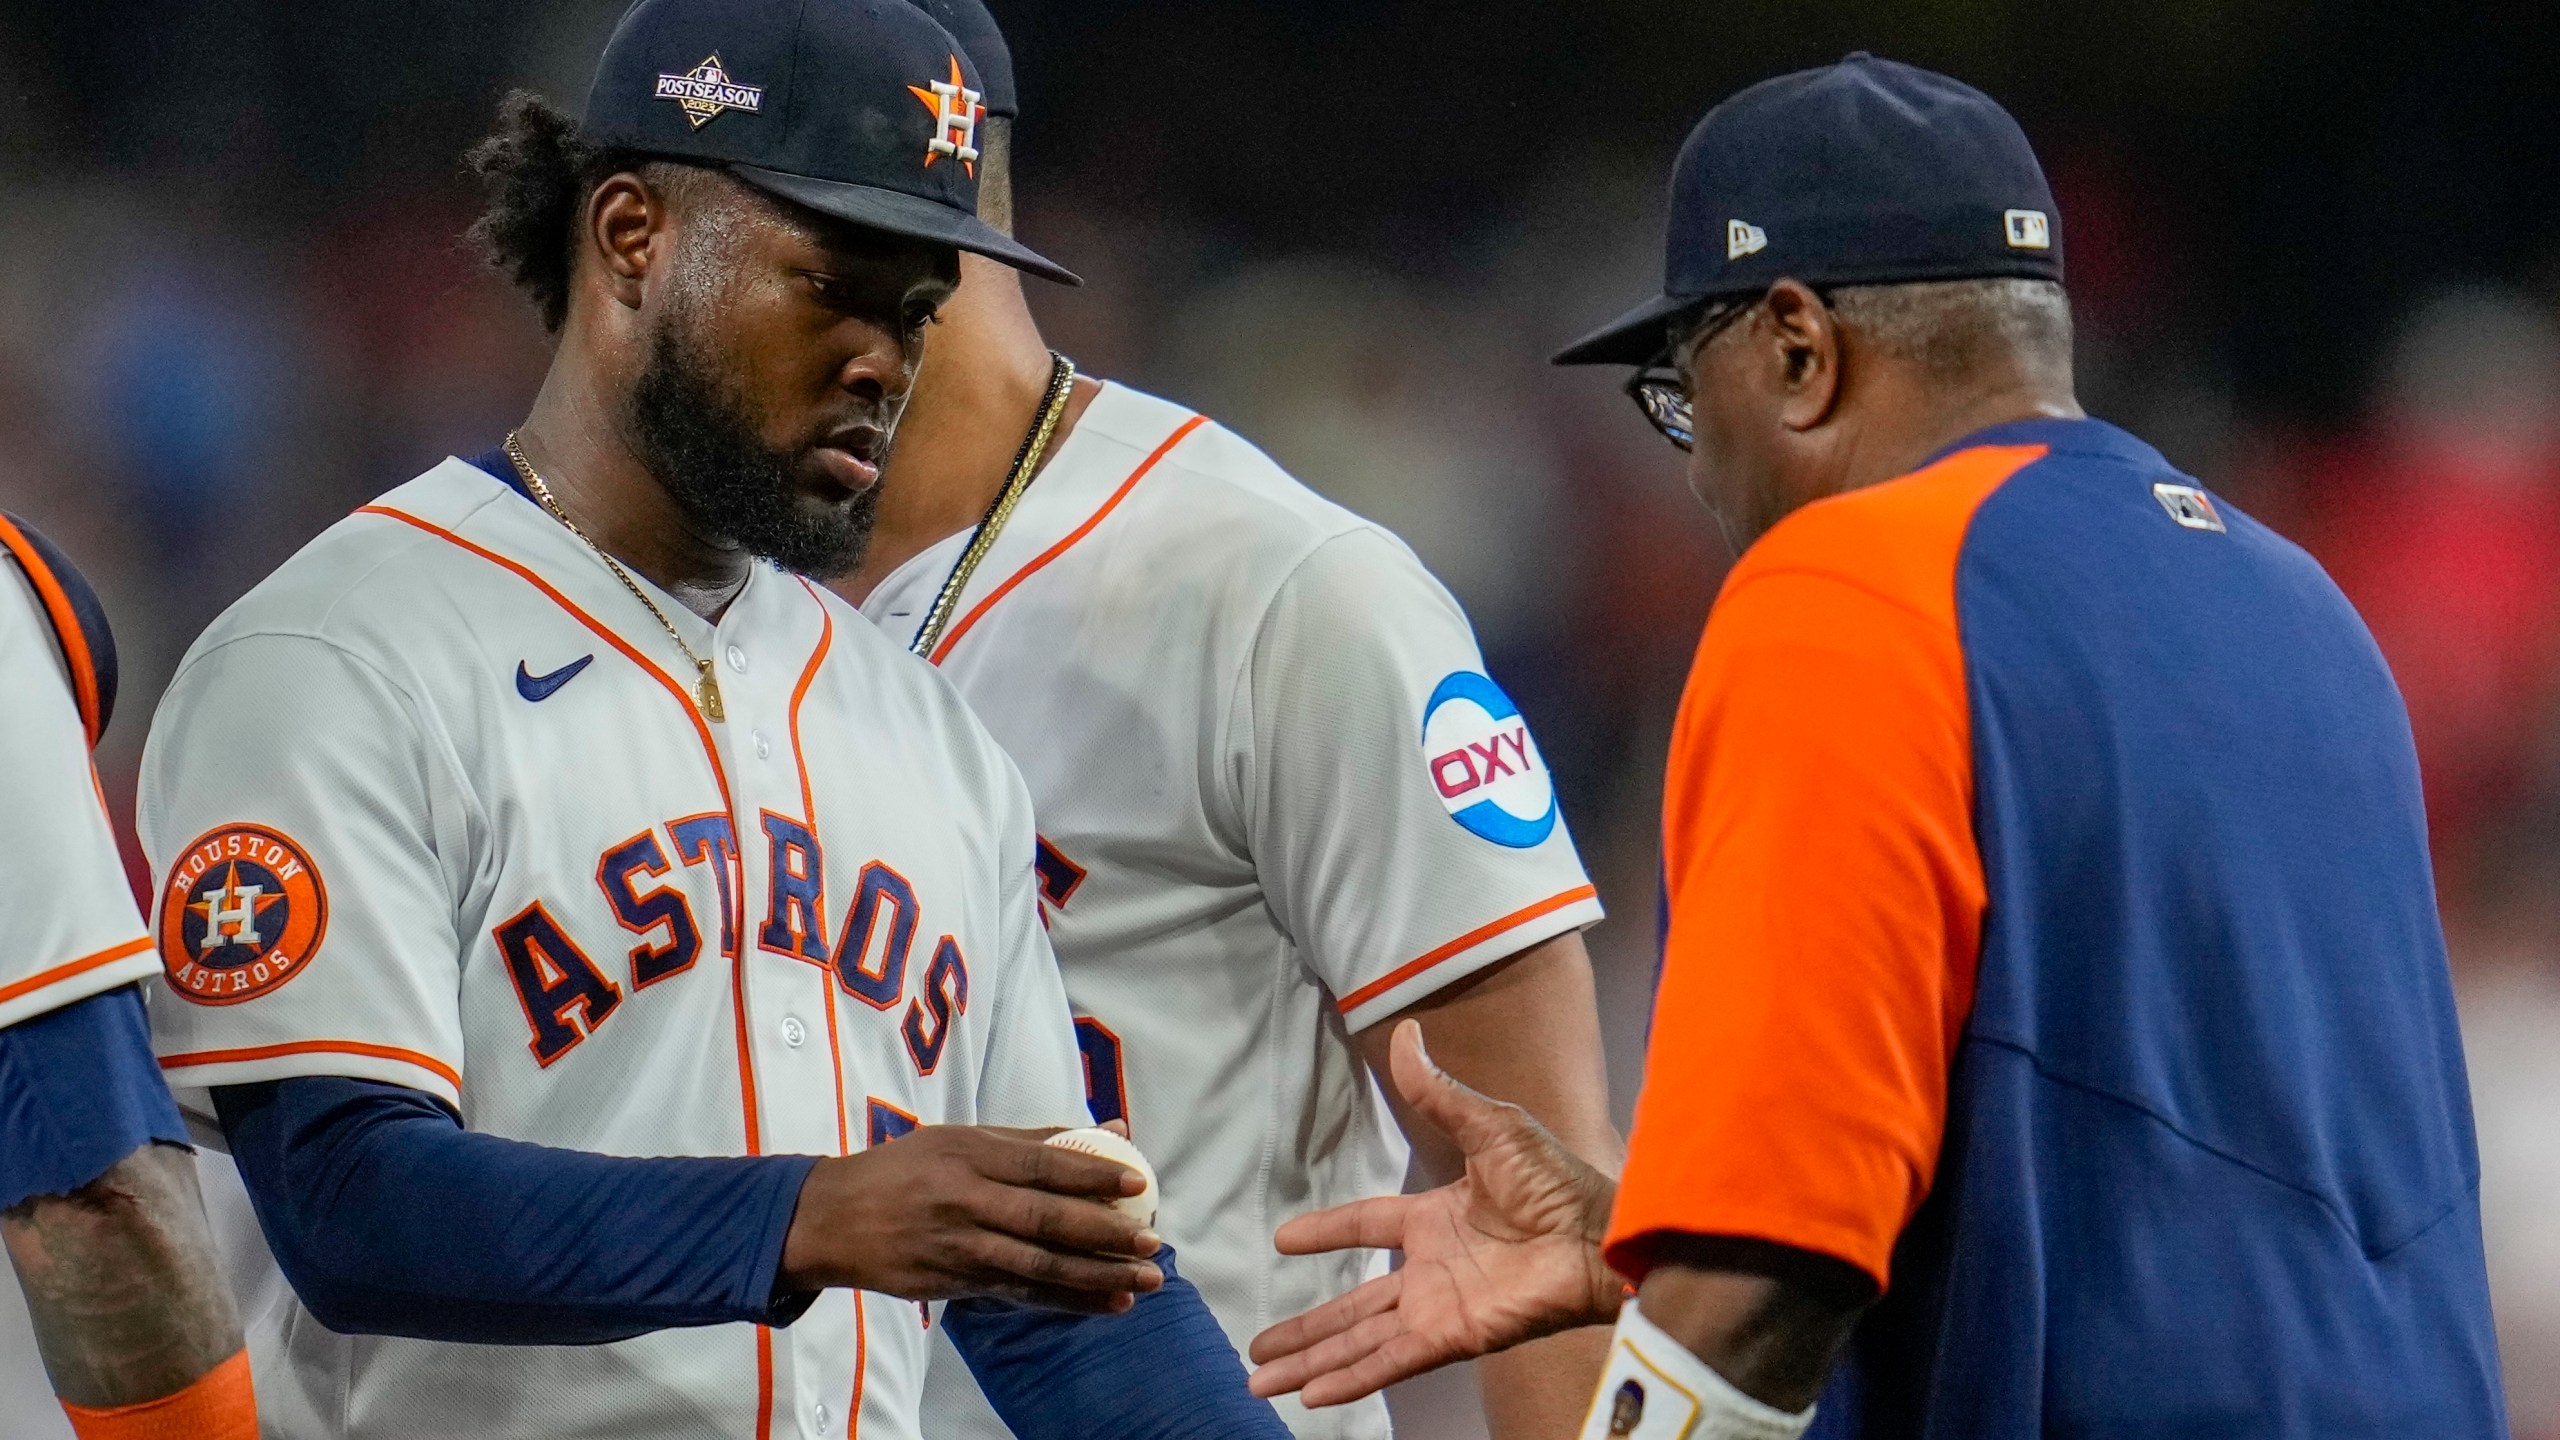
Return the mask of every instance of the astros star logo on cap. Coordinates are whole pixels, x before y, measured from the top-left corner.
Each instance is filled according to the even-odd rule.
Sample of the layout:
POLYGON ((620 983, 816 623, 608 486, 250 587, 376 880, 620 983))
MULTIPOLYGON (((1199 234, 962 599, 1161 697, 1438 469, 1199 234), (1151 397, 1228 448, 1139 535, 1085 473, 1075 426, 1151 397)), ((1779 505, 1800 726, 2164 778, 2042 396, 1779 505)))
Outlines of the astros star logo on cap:
POLYGON ((928 168, 944 155, 957 159, 970 177, 974 179, 974 161, 981 154, 975 143, 977 125, 986 113, 981 92, 966 87, 958 56, 950 56, 950 79, 930 81, 928 86, 908 86, 910 93, 932 110, 936 118, 936 132, 928 145, 924 163, 928 168))

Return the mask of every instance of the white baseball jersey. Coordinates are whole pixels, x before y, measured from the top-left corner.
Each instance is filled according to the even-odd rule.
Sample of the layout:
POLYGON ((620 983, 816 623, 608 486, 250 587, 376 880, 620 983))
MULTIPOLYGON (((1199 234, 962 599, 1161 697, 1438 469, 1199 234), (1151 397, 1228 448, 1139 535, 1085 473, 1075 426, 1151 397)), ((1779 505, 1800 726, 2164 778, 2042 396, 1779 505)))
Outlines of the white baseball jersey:
POLYGON ((88 680, 86 655, 71 664, 63 645, 79 643, 60 584, 14 526, 0 518, 0 763, 7 765, 10 819, 0 863, 0 1028, 158 973, 95 778, 80 686, 88 680), (57 624, 74 638, 58 639, 57 624))
MULTIPOLYGON (((1235 434, 1167 402, 1107 384, 1032 484, 958 603, 933 656, 1024 771, 1040 818, 1042 890, 1099 1116, 1124 1114, 1163 1182, 1162 1232, 1240 1350, 1261 1327, 1345 1291, 1382 1263, 1372 1254, 1284 1259, 1271 1243, 1277 1225, 1299 1213, 1401 1188, 1407 1146, 1349 1037, 1478 969, 1602 915, 1558 812, 1551 779, 1519 713, 1489 678, 1462 610, 1397 538, 1309 491, 1235 434)), ((895 640, 911 641, 967 536, 930 548, 887 578, 862 606, 895 640)), ((1003 1434, 947 1345, 937 1353, 931 1422, 936 1434, 1003 1434)), ((1281 1412, 1300 1436, 1385 1435, 1384 1403, 1311 1413, 1289 1401, 1281 1412)))
MULTIPOLYGON (((696 652, 716 659, 727 720, 703 718, 677 645, 581 542, 513 488, 452 459, 331 528, 222 616, 187 654, 155 718, 145 760, 139 822, 158 887, 156 925, 169 993, 154 1003, 155 1040, 181 1100, 202 1111, 204 1088, 319 1073, 391 1081, 441 1097, 476 1131, 589 1152, 628 1155, 839 1154, 930 1123, 1088 1124, 1072 1025, 1036 907, 1031 813, 1021 779, 945 682, 821 590, 761 565, 716 626, 654 594, 696 652)), ((497 1348, 329 1333, 296 1303, 254 1320, 250 1345, 270 1437, 479 1437, 615 1440, 799 1437, 914 1437, 930 1341, 916 1304, 836 1291, 782 1331, 747 1324, 669 1331, 598 1347, 497 1348)))
MULTIPOLYGON (((87 659, 70 664, 56 626, 77 634, 77 626, 52 618, 69 607, 42 557, 5 518, 0 518, 0 761, 8 776, 10 824, 0 834, 0 960, 0 1028, 158 973, 91 766, 90 741, 80 690, 87 659)), ((0 1262, 0 1408, 9 1436, 40 1440, 71 1435, 41 1366, 14 1270, 0 1262)))

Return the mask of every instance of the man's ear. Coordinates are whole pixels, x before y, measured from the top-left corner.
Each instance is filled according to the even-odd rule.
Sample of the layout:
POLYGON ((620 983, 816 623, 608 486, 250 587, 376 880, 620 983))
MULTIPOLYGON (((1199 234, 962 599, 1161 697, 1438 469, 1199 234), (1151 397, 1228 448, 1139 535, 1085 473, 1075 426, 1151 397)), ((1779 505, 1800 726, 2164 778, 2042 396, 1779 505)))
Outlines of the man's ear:
POLYGON ((652 263, 660 257, 667 237, 669 216, 666 198, 633 173, 613 174, 598 186, 587 202, 585 232, 589 254, 612 297, 626 308, 637 309, 642 303, 644 283, 652 263))
POLYGON ((1790 430, 1801 433, 1819 427, 1834 410, 1840 393, 1842 349, 1837 319, 1819 295, 1795 279, 1782 279, 1772 286, 1764 302, 1768 342, 1775 352, 1780 400, 1778 419, 1790 430))

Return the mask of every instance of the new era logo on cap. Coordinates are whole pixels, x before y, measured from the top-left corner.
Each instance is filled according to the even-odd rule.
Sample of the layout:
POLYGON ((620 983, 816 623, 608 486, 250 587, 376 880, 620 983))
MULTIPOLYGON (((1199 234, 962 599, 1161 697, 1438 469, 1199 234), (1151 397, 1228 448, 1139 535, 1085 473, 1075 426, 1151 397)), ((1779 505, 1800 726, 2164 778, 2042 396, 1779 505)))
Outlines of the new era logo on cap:
POLYGON ((2042 251, 2051 248, 2050 223, 2045 211, 2013 208, 2004 212, 2006 239, 2010 248, 2042 251))
POLYGON ((1739 219, 1730 219, 1727 225, 1727 257, 1729 262, 1760 251, 1767 247, 1768 237, 1761 227, 1739 219))

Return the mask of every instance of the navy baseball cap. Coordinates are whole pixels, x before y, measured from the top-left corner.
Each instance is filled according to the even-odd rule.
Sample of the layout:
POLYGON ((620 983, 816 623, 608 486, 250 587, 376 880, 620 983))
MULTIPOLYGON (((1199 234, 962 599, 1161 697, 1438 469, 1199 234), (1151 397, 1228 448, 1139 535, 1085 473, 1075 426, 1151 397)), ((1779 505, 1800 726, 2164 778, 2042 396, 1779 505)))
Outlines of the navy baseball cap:
POLYGON ((1785 75, 1748 87, 1711 110, 1683 144, 1671 178, 1663 292, 1554 356, 1555 364, 1647 364, 1666 350, 1671 324, 1717 300, 1756 295, 1784 276, 1817 287, 1999 277, 2061 281, 2063 252, 2056 208, 2040 165, 2018 124, 1989 96, 1950 77, 1858 52, 1831 66, 1785 75))
POLYGON ((897 236, 940 242, 1065 284, 1080 283, 1073 274, 978 219, 978 127, 987 112, 984 86, 963 45, 922 10, 900 0, 640 0, 625 14, 605 49, 587 103, 582 133, 594 143, 723 167, 743 181, 821 213, 897 236))
POLYGON ((934 19, 960 44, 962 54, 974 63, 982 82, 987 115, 1012 120, 1020 114, 1011 53, 994 16, 980 0, 910 0, 934 19))

